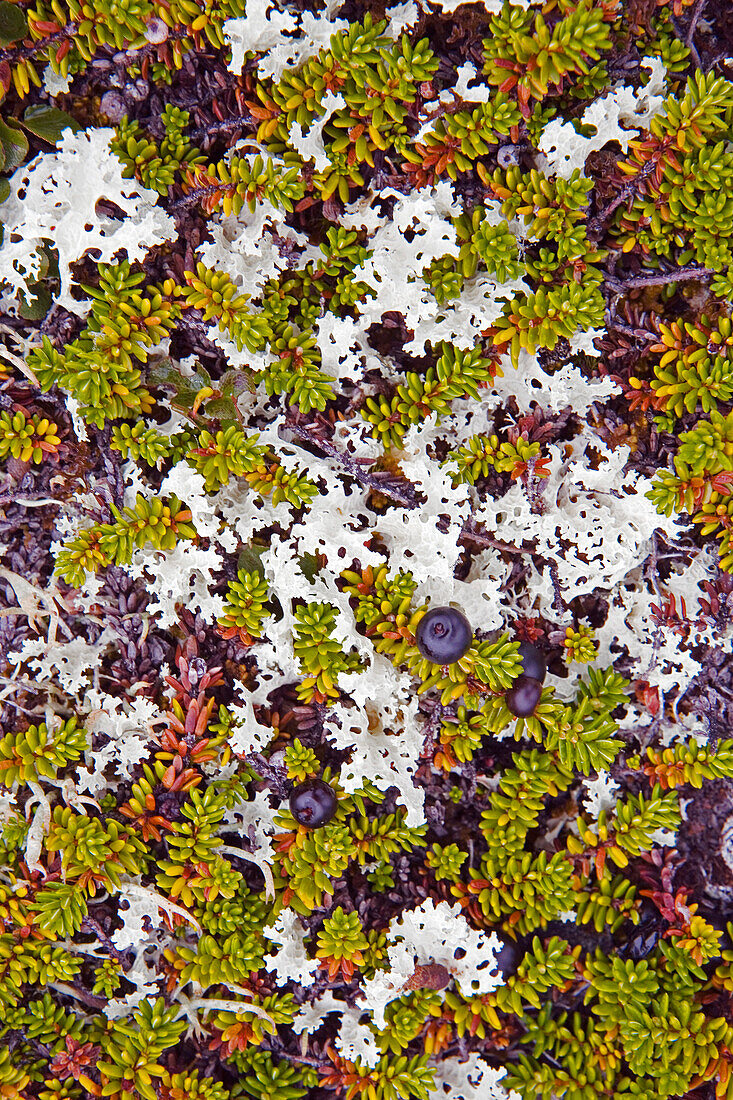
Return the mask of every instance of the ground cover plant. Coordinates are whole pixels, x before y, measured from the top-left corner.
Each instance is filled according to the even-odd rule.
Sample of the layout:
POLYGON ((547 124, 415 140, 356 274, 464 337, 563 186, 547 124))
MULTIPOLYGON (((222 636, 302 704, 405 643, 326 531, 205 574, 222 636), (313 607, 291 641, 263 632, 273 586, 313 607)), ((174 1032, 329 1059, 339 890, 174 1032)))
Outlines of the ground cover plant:
POLYGON ((88 1095, 124 1100, 404 1100, 733 1098, 733 269, 733 26, 723 0, 435 0, 374 7, 355 0, 269 5, 268 0, 1 0, 0 5, 0 531, 0 1097, 71 1100, 88 1095))

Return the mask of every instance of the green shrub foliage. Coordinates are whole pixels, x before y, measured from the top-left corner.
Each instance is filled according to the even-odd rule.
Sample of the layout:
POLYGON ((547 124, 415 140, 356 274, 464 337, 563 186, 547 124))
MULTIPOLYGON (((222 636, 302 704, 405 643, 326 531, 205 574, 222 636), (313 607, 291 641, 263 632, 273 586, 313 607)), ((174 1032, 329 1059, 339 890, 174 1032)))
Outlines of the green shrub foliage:
POLYGON ((733 538, 733 95, 719 4, 512 0, 488 5, 272 6, 239 0, 0 0, 0 293, 0 455, 7 484, 2 494, 0 808, 0 1096, 9 1100, 310 1100, 406 1100, 518 1094, 524 1100, 733 1099, 733 926, 728 785, 733 776, 730 675, 733 538), (123 184, 71 193, 54 174, 80 131, 104 128, 123 184), (465 607, 473 637, 461 656, 429 659, 419 625, 434 606, 465 607), (523 670, 522 642, 537 645, 550 670, 521 706, 513 690, 523 670), (332 789, 332 814, 312 828, 289 798, 300 785, 320 793, 332 789), (171 226, 162 244, 133 246, 159 223, 171 226), (77 311, 61 305, 62 264, 77 311))

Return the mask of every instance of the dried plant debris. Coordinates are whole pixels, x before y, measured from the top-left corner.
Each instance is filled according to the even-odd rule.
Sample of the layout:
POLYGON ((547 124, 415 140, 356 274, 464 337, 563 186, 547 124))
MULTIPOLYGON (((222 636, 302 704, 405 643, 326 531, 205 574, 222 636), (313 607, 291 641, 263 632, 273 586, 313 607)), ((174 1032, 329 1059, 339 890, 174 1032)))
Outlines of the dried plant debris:
POLYGON ((733 1099, 733 77, 730 8, 720 0, 414 0, 379 9, 358 3, 0 0, 0 914, 0 1094, 8 1100, 240 1100, 464 1100, 733 1099))

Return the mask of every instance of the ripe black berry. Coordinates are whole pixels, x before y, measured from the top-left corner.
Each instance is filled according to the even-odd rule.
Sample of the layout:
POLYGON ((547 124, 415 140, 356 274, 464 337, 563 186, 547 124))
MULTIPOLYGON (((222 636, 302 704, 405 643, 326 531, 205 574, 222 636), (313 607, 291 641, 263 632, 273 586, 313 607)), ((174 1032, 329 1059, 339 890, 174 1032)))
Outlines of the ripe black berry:
POLYGON ((445 665, 458 661, 470 647, 473 636, 471 625, 463 613, 449 606, 434 608, 428 611, 419 622, 416 633, 416 645, 422 657, 436 664, 445 665))
POLYGON ((519 656, 522 662, 522 675, 531 677, 541 682, 545 679, 547 668, 544 656, 540 650, 529 642, 522 642, 519 647, 519 656))
POLYGON ((330 786, 320 779, 313 779, 300 785, 293 790, 289 802, 290 811, 298 824, 314 828, 325 825, 334 816, 337 806, 336 794, 330 786))
POLYGON ((542 694, 542 683, 533 677, 522 675, 515 680, 510 690, 506 692, 505 700, 508 710, 517 717, 527 717, 533 714, 542 694))

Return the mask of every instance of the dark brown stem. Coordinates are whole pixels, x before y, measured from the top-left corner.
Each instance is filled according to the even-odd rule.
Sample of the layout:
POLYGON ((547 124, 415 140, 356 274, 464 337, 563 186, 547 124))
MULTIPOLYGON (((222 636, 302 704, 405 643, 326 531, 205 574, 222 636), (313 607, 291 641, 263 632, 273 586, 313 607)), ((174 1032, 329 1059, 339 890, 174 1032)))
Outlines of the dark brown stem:
POLYGON ((202 127, 188 135, 187 139, 191 144, 195 144, 203 139, 211 136, 215 134, 224 133, 242 128, 252 122, 251 116, 247 116, 223 121, 202 127))
MULTIPOLYGON (((138 47, 132 47, 116 52, 113 57, 114 63, 123 63, 128 60, 136 61, 143 56, 157 50, 162 43, 147 43, 138 47)), ((177 27, 168 29, 168 34, 165 42, 183 39, 190 36, 191 33, 189 28, 180 25, 177 27)))
POLYGON ((75 24, 70 23, 54 34, 38 40, 29 46, 10 47, 0 50, 0 62, 6 60, 15 62, 29 58, 40 52, 49 46, 68 38, 73 35, 77 28, 75 24))
POLYGON ((476 530, 471 520, 464 525, 458 540, 469 540, 478 545, 495 548, 501 551, 516 554, 527 554, 542 561, 546 560, 538 552, 530 548, 522 547, 500 540, 483 532, 476 530))
POLYGON ((680 281, 685 281, 717 273, 712 269, 701 267, 692 266, 684 268, 680 268, 669 272, 652 273, 645 275, 633 276, 618 280, 615 276, 609 276, 607 282, 614 283, 621 289, 667 284, 680 281))
POLYGON ((473 524, 470 520, 463 528, 459 540, 469 540, 478 545, 488 546, 509 553, 530 555, 538 564, 548 567, 553 586, 555 598, 552 605, 558 613, 563 614, 567 611, 567 605, 563 597, 559 579, 557 564, 556 560, 530 548, 520 547, 503 541, 479 531, 474 528, 473 524))
POLYGON ((50 983, 51 987, 62 993, 78 1000, 89 1007, 99 1011, 105 1008, 109 1002, 106 998, 94 995, 90 993, 80 985, 60 982, 50 983))
POLYGON ((697 0, 685 38, 685 45, 692 50, 693 47, 693 40, 698 21, 705 7, 707 0, 697 0))
POLYGON ((638 173, 629 180, 614 199, 589 220, 587 228, 587 235, 594 240, 602 236, 604 224, 608 219, 623 202, 634 194, 638 183, 646 178, 654 171, 656 166, 654 161, 650 161, 642 167, 638 173))
POLYGON ((649 331, 624 324, 614 320, 613 323, 609 324, 608 328, 625 334, 650 343, 658 340, 657 334, 651 333, 649 331))
POLYGON ((193 205, 200 199, 213 193, 222 191, 227 185, 225 184, 217 184, 195 189, 169 206, 167 212, 172 215, 193 205))
POLYGON ((554 594, 553 607, 560 614, 564 614, 567 610, 567 605, 562 594, 559 578, 557 564, 554 558, 546 559, 553 587, 554 594))
POLYGON ((314 437, 308 430, 306 425, 299 424, 288 420, 287 427, 294 433, 321 450, 330 457, 334 458, 360 483, 369 487, 374 491, 393 500, 404 507, 411 509, 417 507, 417 501, 411 491, 404 493, 394 486, 382 481, 380 478, 361 469, 356 460, 336 447, 330 441, 314 437))
POLYGON ((81 931, 90 931, 96 934, 101 943, 104 945, 126 971, 130 969, 131 963, 128 955, 119 951, 114 945, 111 939, 99 923, 93 918, 87 915, 83 918, 81 926, 81 931))

